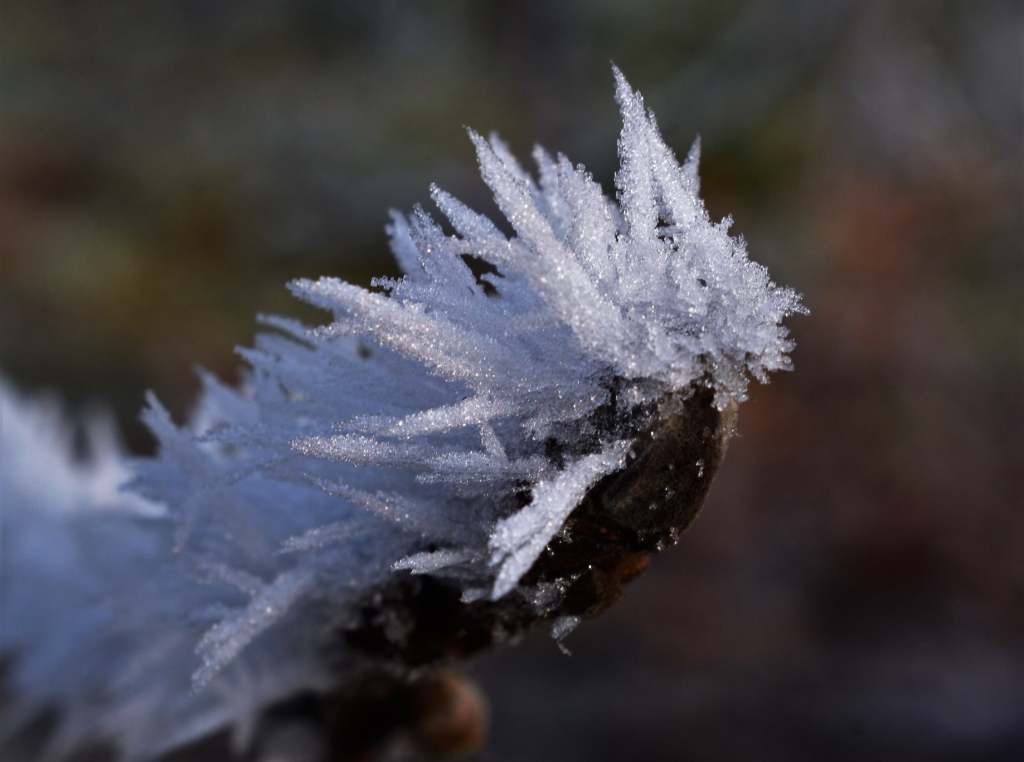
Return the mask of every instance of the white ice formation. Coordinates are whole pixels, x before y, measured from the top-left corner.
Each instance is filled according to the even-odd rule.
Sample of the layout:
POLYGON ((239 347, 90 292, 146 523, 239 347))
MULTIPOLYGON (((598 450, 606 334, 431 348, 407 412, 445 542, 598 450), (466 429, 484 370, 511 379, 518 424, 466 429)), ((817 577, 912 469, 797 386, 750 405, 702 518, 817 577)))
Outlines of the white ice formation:
POLYGON ((299 690, 329 687, 320 634, 397 574, 443 575, 464 587, 464 600, 530 594, 519 582, 591 485, 623 465, 631 441, 596 424, 594 413, 615 394, 619 405, 639 405, 699 383, 712 386, 719 406, 745 399, 748 381, 789 366, 785 316, 803 310, 795 292, 774 285, 763 267, 748 260, 743 240, 729 235, 729 221, 712 222, 699 196, 698 142, 680 165, 639 96, 615 70, 616 94, 623 120, 614 200, 580 165, 535 148, 536 178, 526 172, 499 139, 470 134, 483 175, 513 235, 435 186, 430 193, 446 224, 418 208, 408 217, 395 213, 387 230, 404 278, 376 280, 372 291, 332 278, 291 283, 294 295, 333 314, 327 326, 307 327, 285 318, 263 318, 272 331, 241 352, 250 369, 237 391, 207 376, 197 414, 189 427, 178 427, 153 397, 144 416, 160 443, 159 457, 128 462, 100 441, 92 465, 77 464, 52 414, 0 387, 0 517, 3 531, 0 649, 12 655, 7 688, 17 699, 0 718, 0 734, 14 731, 41 706, 60 707, 62 720, 50 749, 55 756, 86 737, 113 736, 128 756, 147 757, 229 722, 242 729, 264 705, 299 690), (504 496, 523 488, 533 492, 526 506, 511 514, 504 496), (114 488, 130 468, 135 477, 124 492, 114 488), (548 457, 552 442, 569 458, 548 457))

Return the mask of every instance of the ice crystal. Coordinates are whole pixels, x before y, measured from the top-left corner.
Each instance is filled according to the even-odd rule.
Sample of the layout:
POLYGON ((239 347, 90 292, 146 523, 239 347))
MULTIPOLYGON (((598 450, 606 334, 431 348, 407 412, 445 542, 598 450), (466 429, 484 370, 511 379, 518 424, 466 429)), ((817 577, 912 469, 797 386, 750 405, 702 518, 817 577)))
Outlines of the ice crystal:
MULTIPOLYGON (((143 415, 161 444, 159 457, 130 464, 111 455, 86 476, 37 411, 0 390, 3 403, 2 476, 7 572, 0 649, 18 654, 12 678, 22 702, 63 707, 65 742, 99 731, 114 735, 129 754, 151 754, 227 722, 246 723, 261 705, 325 681, 321 634, 346 623, 366 595, 402 573, 441 575, 457 582, 466 601, 517 595, 552 608, 561 588, 522 589, 521 580, 593 483, 625 465, 633 434, 601 413, 610 407, 629 411, 696 384, 711 386, 718 406, 745 399, 748 381, 787 367, 791 345, 781 321, 801 308, 796 293, 774 286, 763 267, 748 260, 743 240, 729 236, 729 221, 712 222, 699 197, 698 142, 680 166, 640 97, 615 69, 616 95, 623 119, 613 200, 583 167, 537 148, 537 179, 524 171, 501 140, 469 132, 484 179, 513 231, 511 236, 436 186, 429 191, 446 224, 419 207, 409 217, 394 212, 387 232, 404 278, 377 280, 373 291, 332 278, 292 282, 294 295, 331 313, 330 324, 310 328, 284 318, 262 318, 272 330, 240 353, 251 368, 241 389, 230 389, 204 374, 204 392, 192 425, 179 429, 154 397, 143 415), (128 492, 110 489, 130 465, 136 475, 128 492), (492 265, 490 274, 474 275, 469 258, 492 265), (228 700, 240 680, 246 685, 247 701, 228 700)), ((579 620, 558 619, 553 634, 561 640, 579 620)))

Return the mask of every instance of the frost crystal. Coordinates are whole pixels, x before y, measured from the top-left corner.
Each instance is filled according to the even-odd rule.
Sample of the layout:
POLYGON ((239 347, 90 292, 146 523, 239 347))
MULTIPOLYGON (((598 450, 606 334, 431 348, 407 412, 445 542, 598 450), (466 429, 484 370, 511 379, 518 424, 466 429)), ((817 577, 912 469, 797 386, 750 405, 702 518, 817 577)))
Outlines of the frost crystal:
MULTIPOLYGON (((729 222, 712 223, 699 197, 698 143, 680 166, 641 99, 615 69, 616 95, 623 117, 615 202, 582 167, 536 148, 537 180, 523 170, 500 139, 470 132, 482 174, 513 231, 511 236, 436 186, 430 193, 454 234, 420 207, 407 217, 393 212, 388 234, 405 278, 377 280, 373 291, 330 278, 292 282, 296 296, 333 314, 332 323, 311 329, 284 318, 263 318, 273 330, 241 353, 251 369, 240 391, 203 376, 204 393, 191 427, 178 428, 154 398, 144 416, 160 443, 160 457, 129 464, 104 449, 100 464, 86 474, 40 414, 1 389, 3 518, 8 535, 1 649, 16 652, 15 689, 27 704, 63 707, 62 743, 100 732, 116 736, 128 754, 150 755, 228 722, 247 724, 258 707, 325 681, 322 635, 350 622, 359 603, 398 574, 431 574, 457 581, 465 602, 519 595, 532 604, 560 588, 525 589, 520 582, 591 486, 626 463, 634 433, 619 424, 623 414, 698 383, 713 388, 718 406, 745 399, 748 381, 789 366, 785 316, 803 310, 795 292, 774 286, 763 267, 748 260, 743 241, 728 235, 729 222), (131 466, 136 475, 129 491, 117 493, 110 484, 131 466), (488 263, 496 272, 475 276, 470 260, 488 263), (247 701, 231 698, 244 683, 247 701)), ((569 617, 555 623, 555 638, 562 639, 579 620, 569 617)))

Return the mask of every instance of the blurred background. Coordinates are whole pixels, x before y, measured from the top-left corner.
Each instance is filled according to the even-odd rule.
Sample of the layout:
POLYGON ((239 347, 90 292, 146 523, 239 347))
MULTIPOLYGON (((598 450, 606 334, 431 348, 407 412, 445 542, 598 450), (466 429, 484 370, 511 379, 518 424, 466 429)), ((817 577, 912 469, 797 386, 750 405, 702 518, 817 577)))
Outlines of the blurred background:
POLYGON ((796 371, 755 390, 702 517, 613 610, 572 635, 568 659, 543 634, 471 667, 493 702, 493 740, 479 760, 1024 760, 1024 492, 1022 485, 1024 238, 1024 12, 1019 2, 661 1, 366 3, 307 0, 132 2, 4 0, 0 19, 0 370, 22 388, 55 390, 78 412, 113 409, 132 451, 150 452, 154 444, 136 419, 144 390, 152 387, 180 418, 197 390, 195 363, 235 380, 240 365, 231 348, 252 341, 257 311, 309 316, 282 288, 290 277, 333 274, 361 283, 394 271, 383 232, 387 209, 426 201, 431 179, 478 208, 492 210, 462 126, 498 131, 524 156, 536 141, 584 163, 610 189, 618 128, 609 63, 614 59, 655 110, 667 141, 683 154, 697 133, 703 136, 705 198, 714 217, 732 214, 755 259, 805 295, 813 316, 794 320, 796 371))

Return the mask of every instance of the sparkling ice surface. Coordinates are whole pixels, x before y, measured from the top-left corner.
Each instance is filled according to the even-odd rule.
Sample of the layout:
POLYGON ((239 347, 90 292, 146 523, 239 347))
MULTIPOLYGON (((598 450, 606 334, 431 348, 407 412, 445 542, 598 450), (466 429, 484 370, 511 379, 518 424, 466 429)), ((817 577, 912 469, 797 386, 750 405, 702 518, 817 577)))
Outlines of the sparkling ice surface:
MULTIPOLYGON (((699 196, 698 142, 680 165, 639 96, 615 69, 616 96, 622 117, 615 199, 569 158, 535 149, 536 176, 527 173, 498 138, 469 133, 483 177, 512 230, 512 237, 438 187, 429 189, 442 221, 418 207, 409 216, 393 213, 387 230, 404 278, 376 280, 372 291, 332 278, 293 282, 294 295, 331 313, 329 324, 309 328, 287 318, 261 318, 271 331, 240 352, 250 368, 241 389, 230 389, 204 373, 200 405, 188 427, 178 427, 154 397, 143 415, 161 443, 159 457, 130 462, 102 442, 92 465, 77 464, 52 413, 0 387, 0 508, 7 536, 0 650, 18 654, 10 680, 23 709, 0 719, 0 733, 16 730, 37 706, 63 708, 55 751, 102 732, 116 737, 126 754, 145 757, 228 723, 244 729, 260 707, 297 691, 327 687, 321 635, 346 624, 358 604, 400 574, 432 574, 461 587, 465 601, 521 595, 525 605, 555 607, 561 586, 527 589, 520 581, 594 482, 625 464, 630 440, 597 426, 595 414, 613 395, 635 406, 698 382, 712 385, 718 406, 745 399, 749 381, 789 367, 786 315, 803 311, 797 293, 774 285, 765 269, 747 258, 744 240, 729 235, 729 222, 712 222, 699 196), (487 262, 497 271, 476 277, 465 258, 487 262), (508 499, 526 490, 525 508, 508 499)), ((552 632, 560 641, 578 622, 560 619, 552 632)))

